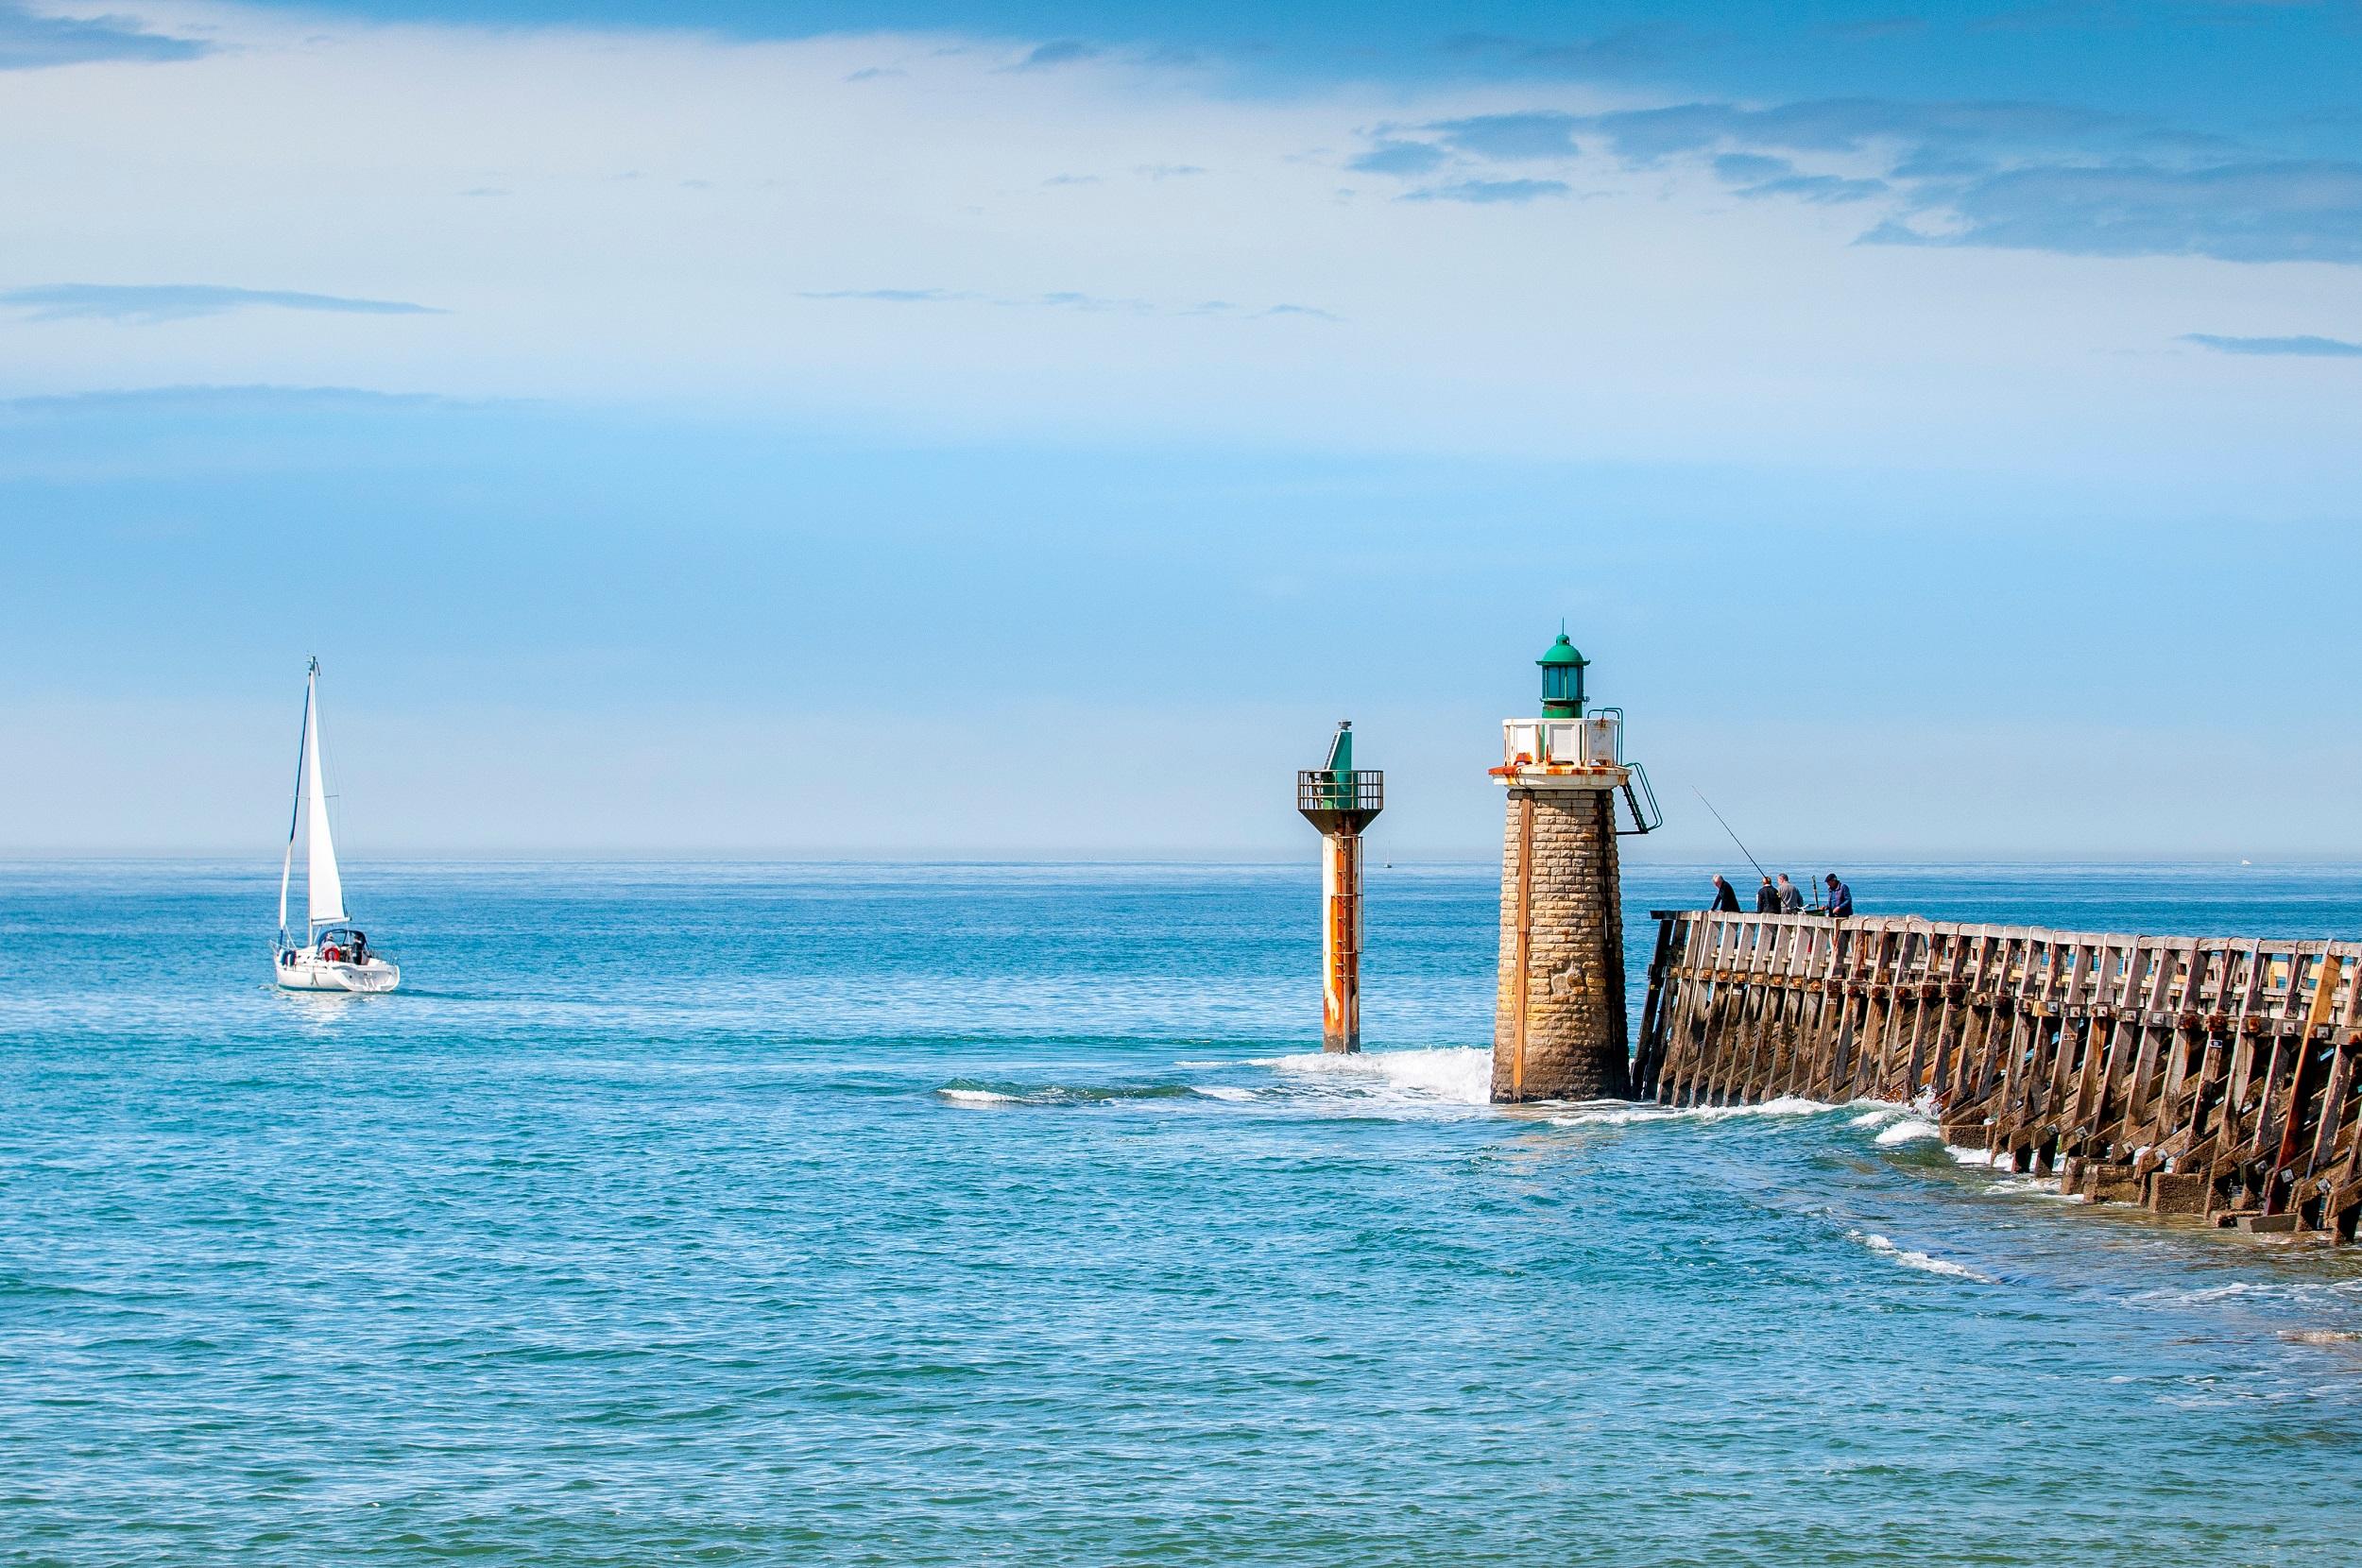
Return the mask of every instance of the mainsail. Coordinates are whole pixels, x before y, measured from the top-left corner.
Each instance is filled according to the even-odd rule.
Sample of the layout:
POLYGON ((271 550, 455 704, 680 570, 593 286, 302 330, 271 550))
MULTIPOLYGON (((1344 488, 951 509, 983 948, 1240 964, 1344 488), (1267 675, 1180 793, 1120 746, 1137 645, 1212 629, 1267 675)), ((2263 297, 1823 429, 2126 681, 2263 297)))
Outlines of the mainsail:
POLYGON ((307 801, 307 883, 309 922, 315 927, 347 919, 332 836, 320 758, 320 741, 317 697, 317 664, 307 684, 306 730, 304 747, 304 792, 307 801))
POLYGON ((290 828, 282 863, 282 876, 279 905, 279 927, 282 943, 287 932, 288 896, 292 872, 293 854, 301 820, 304 767, 310 745, 311 709, 310 686, 307 680, 307 699, 302 732, 300 740, 298 772, 291 808, 290 828))

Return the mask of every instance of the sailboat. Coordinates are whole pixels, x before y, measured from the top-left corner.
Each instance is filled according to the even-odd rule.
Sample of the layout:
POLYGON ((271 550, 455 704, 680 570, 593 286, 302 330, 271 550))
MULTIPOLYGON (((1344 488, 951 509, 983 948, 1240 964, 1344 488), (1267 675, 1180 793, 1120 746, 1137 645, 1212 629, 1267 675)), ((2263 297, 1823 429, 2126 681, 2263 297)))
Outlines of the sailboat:
POLYGON ((294 806, 282 870, 274 970, 277 985, 289 990, 366 993, 391 993, 399 983, 401 970, 370 948, 366 934, 348 922, 323 786, 317 696, 320 669, 316 656, 310 663, 294 806), (288 924, 288 902, 298 832, 305 836, 307 856, 307 916, 301 944, 295 942, 288 924))

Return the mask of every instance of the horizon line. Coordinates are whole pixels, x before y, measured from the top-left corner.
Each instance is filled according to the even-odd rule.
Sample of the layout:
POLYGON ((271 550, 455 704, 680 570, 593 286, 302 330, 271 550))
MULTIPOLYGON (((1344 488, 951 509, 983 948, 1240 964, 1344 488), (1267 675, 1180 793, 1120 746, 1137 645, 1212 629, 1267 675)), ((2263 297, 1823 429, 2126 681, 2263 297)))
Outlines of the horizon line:
MULTIPOLYGON (((724 850, 609 848, 412 850, 343 858, 348 865, 471 864, 496 865, 582 864, 1109 866, 1275 866, 1318 864, 1317 852, 1309 844, 1305 853, 1229 852, 1113 852, 901 850, 724 850)), ((1910 853, 1890 852, 1799 859, 1822 871, 1849 867, 2011 868, 2100 867, 2362 870, 2362 856, 2255 857, 2137 854, 2089 855, 1910 853)), ((0 846, 0 864, 118 862, 245 864, 266 868, 265 858, 242 851, 0 846)), ((1380 860, 1386 867, 1498 867, 1498 856, 1413 851, 1380 860)), ((1732 862, 1726 858, 1625 861, 1624 873, 1646 869, 1726 871, 1732 862)))

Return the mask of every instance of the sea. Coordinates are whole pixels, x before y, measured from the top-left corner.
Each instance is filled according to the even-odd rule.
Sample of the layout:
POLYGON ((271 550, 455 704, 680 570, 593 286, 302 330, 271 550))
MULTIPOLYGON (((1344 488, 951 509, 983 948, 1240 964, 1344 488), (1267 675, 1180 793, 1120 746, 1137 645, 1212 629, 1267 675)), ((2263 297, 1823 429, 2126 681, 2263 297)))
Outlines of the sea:
MULTIPOLYGON (((1485 1103, 1498 912, 1496 867, 1370 863, 1363 1055, 1319 1054, 1317 871, 1292 865, 352 863, 353 914, 405 975, 391 997, 282 995, 269 984, 277 863, 53 861, 0 865, 0 1562, 32 1564, 2351 1564, 2362 1559, 2362 1252, 2291 1248, 2079 1201, 1956 1155, 1910 1107, 1785 1101, 1748 1111, 1485 1103)), ((1849 867, 1860 909, 2120 931, 2352 937, 2362 930, 2362 869, 2223 866, 1849 867)), ((1653 908, 1698 905, 1706 868, 1634 864, 1625 880, 1635 1010, 1653 908)))

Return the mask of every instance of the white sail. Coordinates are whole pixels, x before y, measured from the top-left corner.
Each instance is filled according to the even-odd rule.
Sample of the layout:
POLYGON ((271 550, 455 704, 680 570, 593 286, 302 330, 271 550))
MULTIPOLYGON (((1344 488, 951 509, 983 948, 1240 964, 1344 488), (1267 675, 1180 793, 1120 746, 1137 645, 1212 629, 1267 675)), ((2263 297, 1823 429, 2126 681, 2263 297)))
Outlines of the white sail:
POLYGON ((292 860, 295 835, 292 828, 282 862, 282 877, 279 905, 279 929, 283 939, 286 932, 289 886, 292 870, 292 860))
POLYGON ((307 694, 302 729, 300 741, 297 776, 291 801, 290 827, 282 861, 282 874, 279 903, 279 929, 282 941, 286 938, 289 895, 294 850, 301 821, 305 764, 311 746, 312 682, 307 676, 307 694))
POLYGON ((314 926, 341 922, 347 918, 332 836, 322 775, 317 694, 317 673, 308 681, 302 787, 308 802, 307 829, 308 845, 307 880, 309 922, 314 926))

